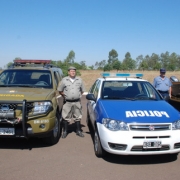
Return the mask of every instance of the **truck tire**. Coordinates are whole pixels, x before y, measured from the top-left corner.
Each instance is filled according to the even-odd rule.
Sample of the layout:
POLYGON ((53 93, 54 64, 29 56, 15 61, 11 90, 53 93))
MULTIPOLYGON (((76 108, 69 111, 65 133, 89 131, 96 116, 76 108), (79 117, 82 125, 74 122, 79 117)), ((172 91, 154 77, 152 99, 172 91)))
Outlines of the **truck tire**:
POLYGON ((48 137, 43 138, 43 140, 46 144, 50 145, 54 145, 55 144, 59 141, 60 135, 60 130, 61 132, 60 127, 60 123, 61 125, 60 121, 60 117, 58 113, 56 111, 55 126, 51 132, 50 131, 50 136, 48 137))

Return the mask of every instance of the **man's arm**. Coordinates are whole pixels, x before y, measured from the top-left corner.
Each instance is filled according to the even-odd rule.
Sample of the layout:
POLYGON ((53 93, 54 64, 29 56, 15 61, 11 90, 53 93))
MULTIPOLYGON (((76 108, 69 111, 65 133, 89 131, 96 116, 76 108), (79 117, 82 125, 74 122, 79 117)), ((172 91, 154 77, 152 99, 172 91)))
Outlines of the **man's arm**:
POLYGON ((170 87, 169 90, 169 95, 171 99, 171 97, 172 87, 170 87))
POLYGON ((172 87, 172 83, 170 79, 169 80, 169 96, 171 99, 172 87))
POLYGON ((65 95, 63 91, 64 91, 64 86, 63 79, 59 84, 57 90, 58 90, 60 95, 62 95, 65 99, 65 95))
POLYGON ((156 78, 154 78, 153 85, 156 89, 156 78))

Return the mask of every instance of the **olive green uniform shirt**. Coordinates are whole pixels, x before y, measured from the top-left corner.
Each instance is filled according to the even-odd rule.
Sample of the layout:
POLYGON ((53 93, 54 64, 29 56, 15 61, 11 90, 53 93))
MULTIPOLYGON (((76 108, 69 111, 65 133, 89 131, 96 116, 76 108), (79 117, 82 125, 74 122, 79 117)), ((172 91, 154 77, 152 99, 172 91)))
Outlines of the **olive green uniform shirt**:
POLYGON ((74 81, 72 83, 71 81, 69 77, 69 76, 65 77, 64 77, 61 82, 59 86, 58 87, 58 91, 63 92, 65 95, 65 99, 68 100, 76 100, 81 98, 82 91, 83 93, 84 91, 84 85, 82 79, 78 77, 75 77, 74 81))

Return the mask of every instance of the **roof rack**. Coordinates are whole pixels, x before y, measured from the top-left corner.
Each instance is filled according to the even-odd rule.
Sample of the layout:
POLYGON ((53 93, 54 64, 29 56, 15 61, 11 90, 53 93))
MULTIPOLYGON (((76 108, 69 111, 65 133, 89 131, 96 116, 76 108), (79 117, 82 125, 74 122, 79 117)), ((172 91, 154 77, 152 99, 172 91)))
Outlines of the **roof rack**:
POLYGON ((117 77, 115 78, 120 77, 126 77, 127 79, 127 77, 142 78, 143 76, 143 74, 141 73, 114 73, 105 72, 101 73, 101 76, 105 78, 108 77, 112 78, 110 77, 117 77))

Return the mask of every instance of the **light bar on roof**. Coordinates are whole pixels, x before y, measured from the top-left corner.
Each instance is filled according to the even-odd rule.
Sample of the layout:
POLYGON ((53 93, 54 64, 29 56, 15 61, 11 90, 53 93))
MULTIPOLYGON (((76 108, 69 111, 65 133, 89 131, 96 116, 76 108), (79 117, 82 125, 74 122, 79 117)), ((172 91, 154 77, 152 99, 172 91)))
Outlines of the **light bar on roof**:
POLYGON ((21 60, 17 59, 19 60, 14 60, 14 63, 29 64, 29 63, 38 64, 50 64, 51 62, 51 60, 29 60, 31 59, 27 60, 29 59, 25 60, 19 59, 21 60))
POLYGON ((143 74, 139 73, 114 73, 105 72, 101 73, 101 76, 104 77, 131 77, 142 78, 143 76, 143 74))

